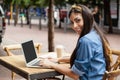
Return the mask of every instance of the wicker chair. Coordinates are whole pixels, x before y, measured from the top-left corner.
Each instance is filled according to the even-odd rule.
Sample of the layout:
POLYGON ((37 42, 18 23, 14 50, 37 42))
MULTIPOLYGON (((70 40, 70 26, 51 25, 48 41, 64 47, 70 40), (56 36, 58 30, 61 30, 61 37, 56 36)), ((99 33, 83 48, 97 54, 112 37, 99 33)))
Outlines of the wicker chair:
MULTIPOLYGON (((22 53, 22 51, 21 44, 13 44, 11 45, 4 45, 3 48, 6 52, 8 56, 18 55, 22 53)), ((38 43, 34 43, 35 48, 38 54, 40 54, 40 49, 41 51, 42 44, 38 43)), ((12 79, 13 80, 14 80, 15 73, 13 71, 11 75, 12 79)))
POLYGON ((107 44, 106 43, 106 48, 108 55, 109 58, 111 59, 110 64, 112 66, 109 66, 109 71, 106 71, 103 77, 103 80, 116 80, 116 79, 120 74, 120 50, 117 50, 111 49, 109 45, 107 44), (114 60, 113 61, 113 59, 114 59, 114 60))

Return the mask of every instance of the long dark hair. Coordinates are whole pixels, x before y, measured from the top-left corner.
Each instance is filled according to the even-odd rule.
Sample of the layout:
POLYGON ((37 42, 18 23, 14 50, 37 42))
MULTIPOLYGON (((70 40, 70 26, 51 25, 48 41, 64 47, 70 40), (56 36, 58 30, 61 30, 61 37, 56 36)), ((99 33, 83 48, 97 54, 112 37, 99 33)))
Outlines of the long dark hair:
MULTIPOLYGON (((71 13, 78 13, 82 14, 82 15, 84 22, 84 26, 82 31, 78 39, 78 40, 82 37, 90 32, 93 27, 95 30, 96 30, 100 37, 102 41, 104 54, 106 62, 106 68, 107 70, 110 64, 110 62, 109 58, 107 58, 105 50, 105 42, 107 42, 108 44, 108 42, 105 36, 101 30, 100 28, 99 30, 99 28, 94 20, 93 14, 92 13, 90 9, 83 5, 79 4, 71 8, 71 9, 69 13, 69 18, 71 15, 71 13)), ((72 54, 70 60, 70 62, 71 68, 74 63, 74 61, 76 57, 77 45, 76 46, 72 54)))

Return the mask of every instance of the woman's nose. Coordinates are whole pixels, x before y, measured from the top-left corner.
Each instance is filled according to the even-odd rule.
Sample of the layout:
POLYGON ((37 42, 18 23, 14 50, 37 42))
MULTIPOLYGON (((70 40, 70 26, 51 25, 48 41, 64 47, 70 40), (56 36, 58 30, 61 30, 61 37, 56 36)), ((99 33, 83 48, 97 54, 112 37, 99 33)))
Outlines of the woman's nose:
POLYGON ((74 23, 73 28, 77 28, 77 23, 74 23))

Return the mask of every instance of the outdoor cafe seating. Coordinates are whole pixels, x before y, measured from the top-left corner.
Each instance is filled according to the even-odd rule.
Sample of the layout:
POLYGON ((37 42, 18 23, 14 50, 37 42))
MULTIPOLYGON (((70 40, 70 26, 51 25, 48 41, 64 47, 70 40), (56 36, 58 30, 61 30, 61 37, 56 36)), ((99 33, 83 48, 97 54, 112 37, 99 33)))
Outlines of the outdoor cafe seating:
POLYGON ((103 77, 103 80, 117 80, 117 79, 120 75, 120 50, 117 50, 110 48, 110 46, 106 43, 105 47, 106 47, 105 51, 106 49, 108 56, 107 54, 107 58, 110 58, 111 61, 110 62, 109 71, 106 71, 103 77))
MULTIPOLYGON (((8 56, 19 55, 22 53, 22 48, 21 48, 21 44, 11 44, 11 45, 4 45, 3 48, 7 54, 8 56)), ((34 43, 35 49, 36 49, 38 55, 41 53, 42 44, 41 43, 34 43)), ((48 77, 48 78, 42 79, 42 80, 46 80, 49 79, 49 80, 61 80, 60 78, 57 78, 57 77, 48 77)), ((14 72, 11 73, 11 78, 12 78, 12 80, 15 80, 15 75, 16 75, 14 72)), ((64 74, 62 78, 62 80, 64 80, 64 74)), ((41 80, 41 79, 40 80, 41 80)))
MULTIPOLYGON (((12 44, 10 45, 4 45, 3 48, 6 52, 8 56, 18 55, 22 53, 21 46, 21 44, 12 44)), ((40 43, 34 43, 34 45, 38 54, 40 54, 41 51, 40 51, 42 47, 42 44, 40 43)), ((11 75, 12 80, 14 80, 15 73, 13 71, 11 75)))
MULTIPOLYGON (((118 79, 116 78, 120 76, 120 50, 116 50, 111 48, 108 44, 105 44, 106 49, 105 49, 107 53, 107 58, 110 58, 111 61, 110 62, 109 70, 107 71, 105 71, 105 73, 103 77, 103 80, 116 80, 118 79)), ((20 44, 14 44, 12 45, 4 45, 3 48, 6 52, 8 56, 16 55, 17 54, 13 54, 15 53, 11 51, 13 50, 17 50, 21 49, 21 48, 20 44)), ((40 49, 41 51, 42 44, 38 43, 36 43, 34 44, 36 49, 37 49, 37 53, 40 54, 40 49)), ((15 73, 13 71, 11 76, 12 78, 12 80, 14 80, 15 73)), ((51 80, 61 80, 58 78, 53 77, 54 79, 51 80)), ((61 79, 64 80, 64 78, 65 76, 61 79)), ((42 80, 46 80, 47 79, 42 79, 42 80)), ((49 78, 48 79, 50 79, 52 77, 49 78)))

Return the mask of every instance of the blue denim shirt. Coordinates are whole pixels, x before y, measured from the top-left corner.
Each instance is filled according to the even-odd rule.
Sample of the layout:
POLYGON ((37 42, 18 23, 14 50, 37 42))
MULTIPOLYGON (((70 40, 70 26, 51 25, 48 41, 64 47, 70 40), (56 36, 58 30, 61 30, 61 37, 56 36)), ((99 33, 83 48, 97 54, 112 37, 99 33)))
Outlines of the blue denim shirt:
POLYGON ((79 39, 79 41, 77 45, 78 49, 77 48, 76 58, 74 62, 74 64, 71 69, 74 73, 78 74, 81 77, 78 79, 83 80, 102 80, 102 78, 104 74, 106 69, 106 65, 104 56, 102 44, 101 40, 99 36, 96 32, 95 30, 91 30, 88 34, 79 39))

